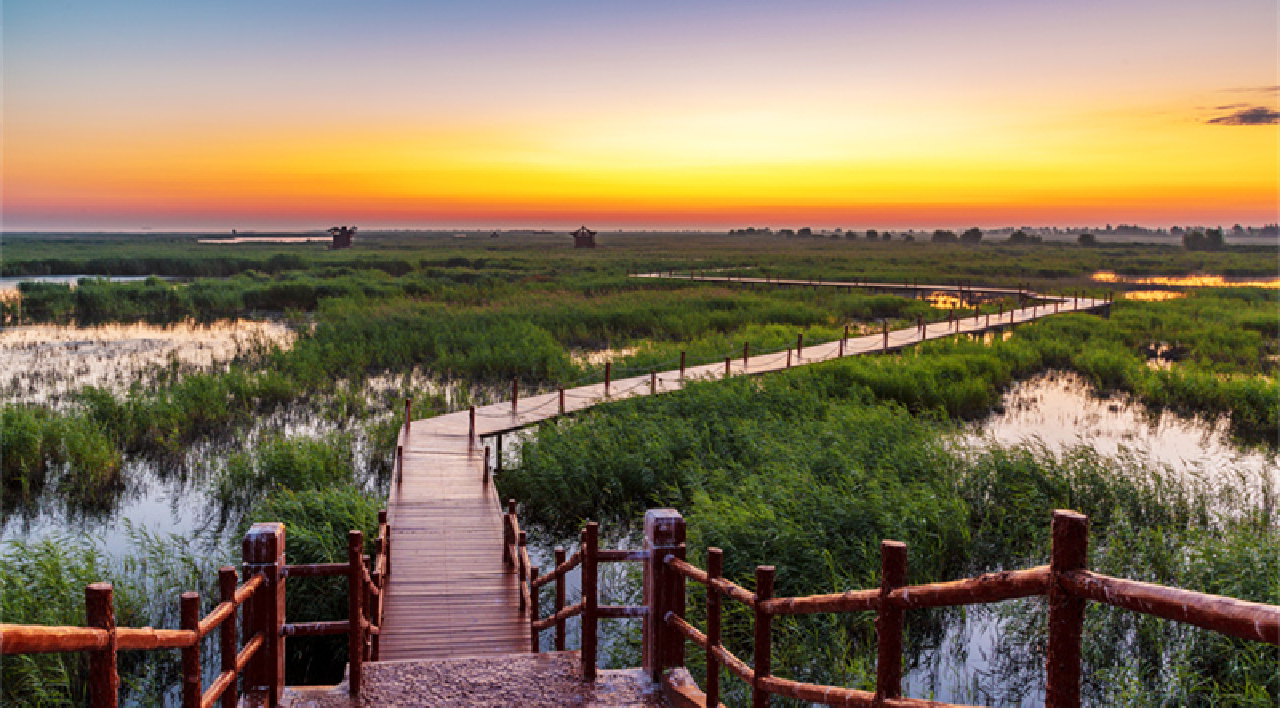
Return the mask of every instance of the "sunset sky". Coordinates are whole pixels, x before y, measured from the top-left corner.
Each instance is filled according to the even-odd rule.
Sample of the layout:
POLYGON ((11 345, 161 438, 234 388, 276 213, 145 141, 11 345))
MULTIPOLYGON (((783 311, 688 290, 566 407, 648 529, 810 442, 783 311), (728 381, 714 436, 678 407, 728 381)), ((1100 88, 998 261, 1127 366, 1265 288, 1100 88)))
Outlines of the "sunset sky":
POLYGON ((1275 0, 890 1, 580 2, 238 1, 190 2, 6 0, 3 9, 3 226, 4 230, 307 229, 348 222, 373 227, 734 227, 752 225, 872 228, 1141 223, 1150 226, 1276 222, 1280 169, 1277 16, 1275 0))

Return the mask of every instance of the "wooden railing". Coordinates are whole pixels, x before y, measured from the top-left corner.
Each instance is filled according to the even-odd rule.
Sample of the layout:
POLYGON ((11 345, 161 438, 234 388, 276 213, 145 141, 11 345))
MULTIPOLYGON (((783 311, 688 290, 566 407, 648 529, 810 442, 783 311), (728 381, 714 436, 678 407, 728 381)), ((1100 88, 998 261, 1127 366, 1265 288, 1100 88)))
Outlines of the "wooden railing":
POLYGON ((1204 628, 1238 638, 1280 645, 1280 607, 1105 576, 1087 570, 1088 519, 1071 511, 1057 511, 1053 514, 1051 564, 955 581, 918 586, 904 586, 907 567, 906 545, 883 540, 880 588, 817 596, 773 598, 774 567, 757 566, 754 594, 721 577, 722 552, 710 547, 706 571, 686 563, 678 552, 662 557, 663 575, 654 582, 666 588, 652 612, 663 619, 657 639, 661 662, 648 667, 657 680, 663 668, 683 665, 683 640, 690 640, 706 652, 707 670, 705 705, 717 705, 720 696, 719 669, 721 665, 751 686, 753 707, 767 706, 770 694, 809 702, 843 706, 945 706, 949 704, 901 697, 902 622, 904 610, 988 603, 1030 596, 1049 597, 1046 707, 1080 706, 1082 628, 1085 603, 1089 600, 1204 628), (771 621, 777 615, 875 611, 878 652, 875 692, 801 683, 771 675, 771 621), (744 604, 754 612, 754 652, 752 666, 730 653, 721 643, 721 602, 726 597, 744 604), (705 634, 684 620, 683 602, 686 579, 707 586, 707 630, 705 634))
POLYGON ((89 652, 89 702, 94 708, 118 706, 119 682, 116 654, 122 650, 182 650, 182 708, 234 708, 239 702, 238 680, 243 677, 243 693, 269 705, 277 705, 284 689, 284 638, 342 634, 349 635, 350 662, 349 681, 351 695, 359 694, 362 662, 377 659, 382 590, 390 572, 390 530, 385 511, 379 513, 379 526, 372 561, 363 555, 363 532, 348 532, 348 562, 306 565, 284 564, 285 527, 277 522, 253 524, 243 541, 242 556, 245 582, 238 585, 237 571, 228 565, 219 570, 220 604, 201 618, 199 593, 187 592, 180 596, 180 629, 165 629, 116 627, 111 583, 92 583, 85 588, 87 627, 0 624, 0 655, 71 652, 89 652), (348 577, 349 620, 286 624, 284 614, 285 578, 323 577, 340 576, 348 577), (201 642, 215 630, 220 630, 220 672, 207 689, 202 687, 201 642), (237 642, 236 612, 240 610, 244 641, 237 642))
POLYGON ((580 548, 567 558, 562 546, 554 550, 555 569, 541 576, 539 567, 531 565, 527 550, 527 535, 519 526, 515 500, 509 500, 504 519, 504 563, 517 574, 519 585, 519 609, 527 614, 530 628, 530 652, 539 653, 541 632, 555 628, 555 650, 563 651, 566 647, 566 620, 581 615, 581 651, 583 676, 587 680, 594 680, 596 673, 599 619, 648 618, 649 606, 598 605, 598 564, 610 562, 648 562, 653 557, 649 550, 602 550, 598 548, 598 523, 587 523, 580 533, 580 548), (566 574, 578 567, 582 567, 581 578, 582 600, 566 607, 566 574), (541 589, 554 582, 554 613, 546 618, 540 618, 541 589))
POLYGON ((643 666, 654 682, 660 682, 678 705, 718 706, 721 666, 751 686, 753 707, 766 707, 772 694, 812 703, 843 706, 944 707, 951 704, 902 697, 903 614, 906 610, 991 603, 1023 597, 1046 596, 1050 602, 1045 705, 1055 708, 1080 706, 1082 629, 1085 603, 1093 601, 1219 632, 1229 636, 1280 646, 1280 607, 1107 576, 1087 570, 1088 517, 1061 509, 1053 513, 1051 563, 1047 565, 928 585, 907 586, 907 546, 895 541, 881 541, 881 585, 877 588, 803 597, 773 597, 775 567, 757 566, 754 593, 722 577, 723 552, 709 547, 705 571, 685 561, 685 526, 678 512, 670 509, 649 510, 645 515, 644 550, 598 550, 598 528, 593 522, 582 529, 580 549, 567 558, 562 548, 555 549, 555 568, 543 576, 529 563, 525 534, 520 529, 513 500, 504 516, 504 560, 520 577, 521 609, 529 611, 531 652, 539 651, 539 632, 556 628, 556 650, 564 650, 564 621, 581 615, 583 676, 587 681, 595 679, 596 619, 603 617, 644 617, 643 666), (877 636, 876 692, 796 682, 772 675, 772 621, 775 616, 874 611, 877 636), (608 561, 645 562, 643 607, 597 607, 597 564, 608 561), (722 645, 722 605, 726 599, 745 605, 753 614, 753 655, 750 665, 722 645), (705 693, 663 675, 664 670, 683 667, 686 639, 705 651, 707 671, 705 693), (700 631, 685 619, 686 580, 706 586, 706 632, 700 631), (582 569, 582 601, 565 607, 564 576, 579 565, 582 569), (539 619, 539 589, 555 583, 555 614, 539 619))

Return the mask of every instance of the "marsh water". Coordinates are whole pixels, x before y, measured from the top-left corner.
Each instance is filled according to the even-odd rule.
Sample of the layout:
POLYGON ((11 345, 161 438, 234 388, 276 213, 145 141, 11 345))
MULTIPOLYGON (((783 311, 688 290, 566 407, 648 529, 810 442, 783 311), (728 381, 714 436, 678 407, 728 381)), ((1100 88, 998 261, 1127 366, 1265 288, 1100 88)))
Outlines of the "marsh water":
MULTIPOLYGON (((1066 372, 1046 372, 1014 385, 1004 396, 999 410, 958 435, 954 444, 975 447, 1031 443, 1061 453, 1083 445, 1104 454, 1130 457, 1174 473, 1190 483, 1230 486, 1242 494, 1271 498, 1280 480, 1275 448, 1242 449, 1229 438, 1224 421, 1213 422, 1152 411, 1125 396, 1100 396, 1083 378, 1066 372)), ((57 533, 72 533, 100 539, 105 550, 119 557, 131 553, 130 525, 156 533, 225 542, 226 509, 220 508, 212 487, 231 452, 248 447, 261 435, 313 436, 348 427, 354 431, 355 461, 360 468, 373 452, 359 422, 316 415, 309 402, 275 412, 227 439, 194 444, 178 459, 126 458, 122 486, 87 506, 72 507, 50 492, 16 508, 5 505, 0 540, 33 539, 57 533)), ((100 327, 15 327, 0 331, 0 394, 6 402, 74 406, 69 393, 87 384, 123 390, 136 381, 145 381, 157 365, 199 370, 221 365, 249 347, 266 343, 288 347, 294 336, 283 323, 235 319, 205 326, 186 322, 171 326, 115 325, 100 327)), ((952 611, 940 646, 917 654, 903 681, 907 695, 953 701, 1035 706, 1044 698, 1036 685, 1009 684, 1006 676, 1031 658, 1008 620, 1017 606, 952 611)), ((451 409, 472 393, 459 385, 432 381, 420 372, 406 376, 374 378, 364 384, 370 396, 410 384, 439 394, 451 409)), ((635 564, 620 564, 601 580, 604 603, 635 604, 639 590, 635 564)), ((636 622, 609 621, 602 630, 602 662, 628 644, 620 639, 636 629, 636 622)), ((550 567, 552 547, 560 542, 572 552, 575 539, 558 539, 532 530, 531 556, 542 568, 550 567)), ((634 528, 605 530, 605 547, 634 547, 640 543, 634 528)), ((505 452, 513 462, 518 444, 507 443, 505 452)), ((492 391, 482 397, 495 399, 505 392, 492 391)), ((576 575, 569 580, 571 588, 579 586, 576 575)), ((618 661, 635 659, 619 653, 618 661)), ((551 632, 543 640, 550 649, 551 632)))

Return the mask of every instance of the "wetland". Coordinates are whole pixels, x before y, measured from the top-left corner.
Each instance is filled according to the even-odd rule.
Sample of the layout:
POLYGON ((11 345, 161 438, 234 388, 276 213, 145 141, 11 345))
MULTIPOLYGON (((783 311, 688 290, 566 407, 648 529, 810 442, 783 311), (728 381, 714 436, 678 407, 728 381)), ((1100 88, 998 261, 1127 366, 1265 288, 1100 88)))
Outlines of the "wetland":
MULTIPOLYGON (((121 624, 175 626, 177 588, 211 593, 218 565, 234 559, 239 533, 253 520, 283 519, 303 537, 336 539, 289 549, 296 562, 337 561, 345 528, 370 529, 387 488, 392 447, 406 396, 419 418, 506 398, 513 378, 528 392, 601 380, 606 361, 618 377, 670 366, 684 351, 690 364, 719 361, 750 343, 753 353, 839 338, 843 330, 944 320, 953 306, 972 315, 974 304, 863 293, 735 289, 719 285, 628 279, 625 273, 690 266, 805 277, 1025 283, 1042 292, 1151 290, 1141 279, 1211 273, 1246 282, 1155 283, 1176 300, 1118 299, 1108 317, 1064 315, 983 339, 932 342, 893 356, 849 359, 756 380, 706 383, 656 400, 619 402, 526 433, 498 483, 537 532, 535 554, 546 555, 584 519, 600 520, 615 544, 637 543, 633 524, 648 506, 675 506, 689 519, 691 556, 725 547, 727 573, 746 586, 756 563, 778 563, 781 593, 795 594, 874 586, 879 565, 871 552, 882 537, 909 543, 913 581, 933 581, 1044 561, 1049 508, 1076 507, 1094 518, 1094 566, 1113 574, 1272 603, 1280 602, 1275 554, 1278 292, 1258 282, 1274 274, 1275 247, 1251 246, 1204 254, 1151 245, 950 246, 918 243, 642 234, 608 238, 591 254, 545 236, 459 241, 449 236, 362 235, 361 251, 332 252, 310 244, 199 244, 193 239, 84 238, 55 250, 40 238, 7 243, 5 273, 133 275, 145 280, 26 286, 4 304, 7 326, 0 333, 0 392, 4 407, 3 584, 4 621, 79 624, 78 582, 105 579, 118 583, 121 624), (1106 268, 1134 280, 1097 282, 1093 274, 1106 268)), ((1087 619, 1091 704, 1272 703, 1279 694, 1272 653, 1194 631, 1099 610, 1087 619)), ((988 611, 922 613, 909 621, 909 695, 1010 705, 1037 704, 1043 608, 1011 602, 988 611)), ((777 673, 801 680, 864 687, 875 669, 869 618, 843 617, 787 624, 777 673)), ((71 701, 84 690, 76 658, 48 656, 4 665, 5 704, 71 701)), ((138 704, 171 701, 176 658, 150 652, 125 668, 138 704)), ((293 642, 289 682, 333 682, 346 650, 310 640, 293 642)), ((321 587, 289 599, 299 621, 340 615, 321 587)), ((620 624, 604 641, 612 666, 635 663, 635 628, 620 624)), ((638 590, 632 577, 605 580, 605 590, 621 600, 638 590)))

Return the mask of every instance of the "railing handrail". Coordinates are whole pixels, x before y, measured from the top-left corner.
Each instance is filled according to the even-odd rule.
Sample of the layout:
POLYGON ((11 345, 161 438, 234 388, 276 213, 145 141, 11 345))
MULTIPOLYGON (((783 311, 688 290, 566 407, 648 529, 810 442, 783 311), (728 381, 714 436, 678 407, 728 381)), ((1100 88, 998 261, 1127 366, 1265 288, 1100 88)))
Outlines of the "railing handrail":
MULTIPOLYGON (((255 609, 255 631, 236 649, 236 613, 243 605, 261 605, 260 595, 273 582, 269 576, 298 578, 348 576, 352 611, 347 620, 285 624, 280 617, 279 637, 350 634, 352 651, 349 684, 354 696, 360 688, 359 665, 365 660, 377 660, 384 590, 391 566, 391 528, 385 511, 380 511, 373 557, 363 555, 363 532, 350 531, 348 562, 292 565, 244 560, 248 579, 238 585, 235 567, 225 566, 219 569, 219 592, 221 601, 202 617, 199 612, 200 595, 195 592, 180 594, 180 629, 115 626, 111 583, 93 583, 86 587, 86 611, 88 626, 61 626, 0 623, 0 655, 48 653, 90 652, 90 705, 95 706, 117 706, 116 652, 123 650, 181 649, 183 654, 182 705, 207 708, 221 701, 225 707, 237 705, 236 681, 253 659, 274 639, 277 632, 255 609), (220 672, 207 689, 201 691, 200 642, 220 628, 222 632, 220 672)), ((283 559, 283 548, 275 548, 279 559, 283 559)))
MULTIPOLYGON (((1280 606, 1272 605, 1103 575, 1084 568, 1056 568, 1065 545, 1082 566, 1087 542, 1087 518, 1073 512, 1054 512, 1054 563, 1021 570, 996 572, 954 581, 908 586, 885 581, 880 588, 816 595, 758 600, 757 596, 718 576, 720 549, 709 549, 709 563, 714 552, 716 572, 704 571, 668 552, 662 564, 676 576, 708 586, 708 631, 719 632, 719 597, 729 597, 756 610, 757 668, 753 668, 688 623, 679 612, 666 611, 661 620, 682 638, 693 642, 707 653, 708 667, 721 664, 753 687, 754 705, 765 705, 760 698, 771 693, 809 702, 854 706, 944 706, 950 704, 900 697, 901 615, 902 610, 983 604, 1030 596, 1049 596, 1051 609, 1068 603, 1080 610, 1073 622, 1063 622, 1060 615, 1050 622, 1049 696, 1065 694, 1065 705, 1078 705, 1079 677, 1078 651, 1084 600, 1092 600, 1127 610, 1192 625, 1237 638, 1280 646, 1280 606), (876 625, 881 649, 876 693, 838 687, 802 683, 769 675, 769 618, 781 615, 860 612, 880 612, 876 625), (1075 671, 1055 674, 1054 649, 1070 661, 1074 637, 1075 671), (879 669, 885 658, 886 641, 896 652, 900 663, 883 676, 879 669), (885 617, 897 618, 897 645, 886 632, 885 617), (762 655, 765 669, 759 670, 762 655)), ((893 564, 900 563, 900 575, 905 578, 905 545, 886 540, 882 544, 884 576, 893 564)), ((771 587, 772 567, 762 566, 756 572, 766 570, 771 587)), ((708 694, 708 705, 716 699, 708 694)))

